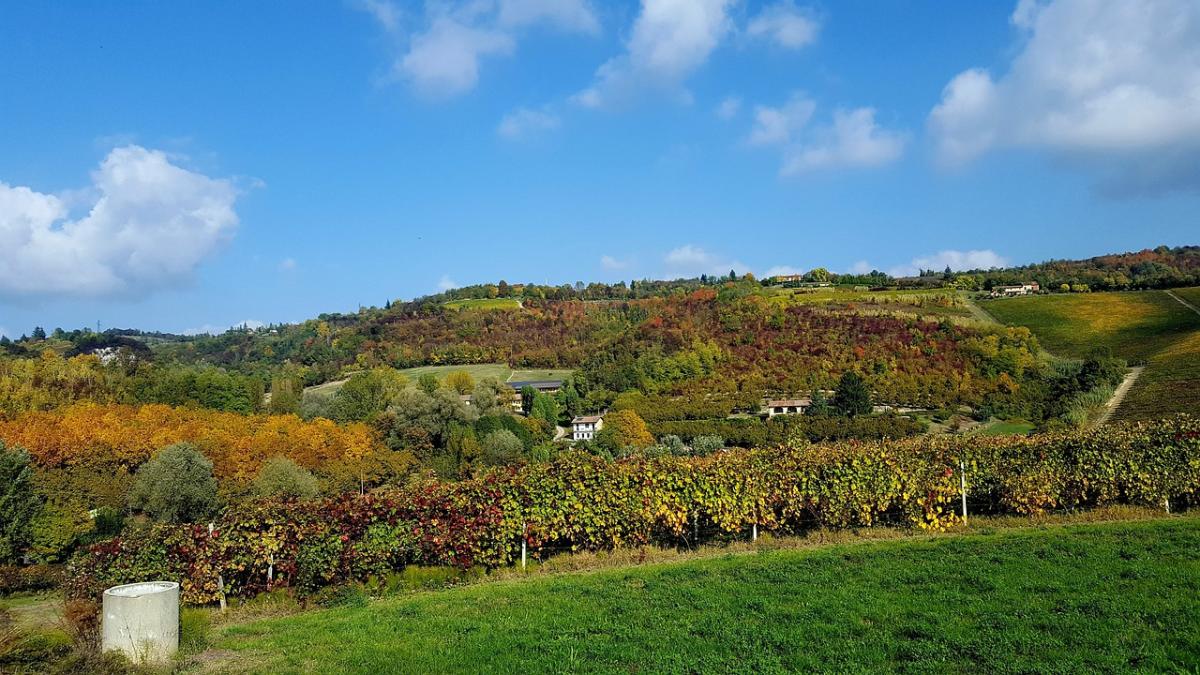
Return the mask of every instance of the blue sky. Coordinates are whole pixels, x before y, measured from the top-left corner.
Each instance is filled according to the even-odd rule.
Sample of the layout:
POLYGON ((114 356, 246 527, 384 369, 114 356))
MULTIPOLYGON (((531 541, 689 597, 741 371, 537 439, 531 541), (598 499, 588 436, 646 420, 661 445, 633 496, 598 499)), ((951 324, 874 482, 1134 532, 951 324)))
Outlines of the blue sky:
POLYGON ((437 291, 441 285, 493 281, 575 282, 825 266, 837 271, 1016 263, 1199 242, 1200 136, 1200 7, 1189 0, 1070 0, 970 3, 885 0, 832 2, 505 0, 316 3, 23 3, 7 8, 0 36, 0 332, 16 336, 34 327, 122 326, 175 331, 222 328, 245 321, 292 321, 437 291))

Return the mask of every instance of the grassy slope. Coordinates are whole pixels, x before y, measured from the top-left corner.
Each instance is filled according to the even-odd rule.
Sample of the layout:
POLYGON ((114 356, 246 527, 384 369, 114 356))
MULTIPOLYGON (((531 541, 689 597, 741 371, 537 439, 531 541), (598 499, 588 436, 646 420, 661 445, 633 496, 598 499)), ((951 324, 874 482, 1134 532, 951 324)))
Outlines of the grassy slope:
MULTIPOLYGON (((1147 368, 1114 416, 1117 420, 1146 419, 1165 414, 1200 409, 1200 317, 1163 291, 1114 293, 1068 294, 1007 299, 985 303, 986 310, 1007 324, 1029 326, 1049 351, 1064 356, 1083 356, 1094 346, 1109 346, 1115 354, 1135 363, 1147 363, 1147 368)), ((1186 300, 1200 296, 1200 289, 1181 289, 1174 291, 1186 300)))
POLYGON ((521 308, 520 301, 514 298, 492 298, 488 299, 467 299, 444 302, 444 306, 451 309, 477 309, 508 310, 521 308))
POLYGON ((233 652, 217 666, 236 671, 281 672, 312 670, 347 672, 567 672, 628 671, 651 672, 915 669, 919 671, 1090 672, 1136 668, 1154 671, 1200 668, 1200 520, 1192 517, 1157 521, 1027 529, 953 537, 836 546, 808 551, 776 551, 606 572, 557 576, 452 589, 227 628, 215 647, 233 652))
MULTIPOLYGON (((423 366, 400 370, 408 380, 410 385, 414 386, 420 376, 426 373, 434 374, 440 380, 444 380, 447 374, 454 371, 467 371, 477 382, 486 377, 495 377, 503 381, 520 381, 558 379, 563 379, 574 371, 567 369, 512 369, 504 364, 475 364, 467 365, 423 366)), ((307 388, 306 392, 333 396, 344 383, 344 379, 307 388)))

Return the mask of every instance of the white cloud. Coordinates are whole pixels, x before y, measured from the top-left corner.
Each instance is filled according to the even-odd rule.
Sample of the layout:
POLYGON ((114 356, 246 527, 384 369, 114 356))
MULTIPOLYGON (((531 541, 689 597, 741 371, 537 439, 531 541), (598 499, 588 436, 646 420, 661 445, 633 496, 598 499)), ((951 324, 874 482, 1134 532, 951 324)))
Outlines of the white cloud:
POLYGON ((870 108, 860 108, 852 110, 835 110, 832 127, 818 130, 813 141, 792 148, 786 152, 781 171, 782 175, 793 175, 813 170, 851 168, 868 168, 877 167, 893 162, 902 155, 907 140, 904 134, 883 129, 874 120, 875 111, 870 108))
POLYGON ((473 89, 478 80, 481 57, 492 55, 510 55, 515 47, 515 40, 509 35, 500 31, 471 27, 446 16, 435 20, 428 30, 413 37, 409 51, 397 64, 397 70, 420 91, 430 96, 445 97, 457 95, 473 89))
POLYGON ((387 0, 359 0, 358 5, 362 10, 372 15, 386 31, 393 32, 398 30, 400 26, 401 12, 397 6, 387 0))
POLYGON ((401 11, 385 0, 365 0, 358 5, 374 17, 381 27, 396 41, 398 53, 391 71, 397 78, 408 82, 420 93, 432 98, 446 98, 460 95, 474 88, 478 82, 483 62, 488 58, 508 56, 515 52, 522 31, 542 26, 565 32, 597 34, 600 26, 587 0, 425 0, 423 14, 408 22, 416 27, 407 33, 401 28, 401 11))
POLYGON ((289 257, 281 260, 278 267, 280 271, 288 272, 297 269, 298 265, 297 261, 293 258, 289 257))
POLYGON ((865 260, 861 260, 856 262, 849 268, 848 272, 852 274, 857 274, 861 275, 870 273, 874 268, 865 260))
POLYGON ((796 92, 780 107, 761 105, 755 107, 753 125, 745 143, 751 146, 782 148, 781 175, 789 176, 815 170, 877 167, 897 160, 902 154, 908 138, 905 134, 885 129, 876 124, 874 108, 835 110, 831 125, 813 128, 809 125, 817 105, 803 93, 796 92))
POLYGON ((443 275, 438 282, 437 287, 440 291, 446 291, 461 287, 458 283, 453 280, 447 275, 443 275))
POLYGON ((782 47, 790 49, 798 49, 814 43, 819 31, 819 23, 809 10, 799 8, 790 0, 786 0, 762 9, 747 25, 746 34, 750 37, 769 40, 782 47))
POLYGON ((793 141, 807 124, 815 111, 815 103, 801 93, 794 93, 784 105, 777 107, 759 105, 754 108, 754 124, 747 139, 747 144, 757 146, 780 145, 793 141))
POLYGON ((668 252, 664 258, 669 274, 684 276, 698 276, 702 274, 723 275, 728 273, 731 269, 740 275, 750 271, 748 266, 736 260, 729 260, 721 256, 712 254, 700 247, 690 244, 686 244, 668 252))
POLYGON ((954 271, 961 271, 979 269, 1001 268, 1010 266, 1008 260, 990 249, 961 251, 955 250, 944 250, 934 254, 915 258, 907 265, 903 265, 892 268, 888 273, 898 277, 915 275, 921 270, 942 270, 948 266, 954 271))
POLYGON ((600 25, 589 3, 584 0, 501 0, 498 20, 500 25, 508 27, 517 27, 542 23, 557 27, 563 30, 591 34, 600 33, 600 25))
POLYGON ((518 140, 537 133, 552 131, 558 128, 561 123, 559 116, 547 110, 538 110, 526 108, 519 108, 504 116, 497 128, 497 132, 501 137, 511 140, 518 140))
POLYGON ((634 24, 623 54, 608 61, 597 70, 593 84, 572 99, 585 107, 600 107, 626 101, 642 90, 657 90, 691 100, 681 86, 689 75, 705 63, 730 30, 731 24, 727 13, 734 0, 642 0, 642 8, 634 24))
POLYGON ((88 214, 72 220, 67 203, 61 198, 24 187, 0 183, 0 295, 30 297, 75 297, 138 296, 189 281, 198 265, 231 238, 239 220, 233 208, 238 193, 231 181, 211 178, 174 165, 165 153, 134 145, 113 149, 91 175, 93 185, 86 194, 92 195, 88 214))
POLYGON ((1054 0, 1050 2, 1021 1, 1012 15, 1012 24, 1020 31, 1023 44, 1002 76, 996 77, 981 68, 964 71, 950 81, 939 104, 930 112, 929 121, 941 161, 950 166, 966 163, 994 148, 1013 146, 1046 149, 1052 156, 1092 168, 1113 189, 1200 188, 1200 74, 1200 4, 1192 0, 1054 0))
POLYGON ((630 264, 626 261, 620 260, 609 255, 601 255, 600 262, 602 267, 607 270, 619 270, 627 268, 630 264))
POLYGON ((719 103, 715 110, 717 117, 723 120, 729 120, 737 116, 740 111, 742 103, 741 97, 733 96, 728 96, 719 103))
POLYGON ((784 265, 770 267, 763 275, 764 278, 768 278, 777 276, 800 275, 804 273, 804 270, 790 266, 784 265))

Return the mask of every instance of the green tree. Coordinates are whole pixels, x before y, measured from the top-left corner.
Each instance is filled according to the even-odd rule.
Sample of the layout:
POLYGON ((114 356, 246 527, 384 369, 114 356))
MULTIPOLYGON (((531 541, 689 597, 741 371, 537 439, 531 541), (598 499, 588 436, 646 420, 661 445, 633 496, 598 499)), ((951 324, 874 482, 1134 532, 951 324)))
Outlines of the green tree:
POLYGON ((534 398, 529 415, 533 418, 543 420, 552 430, 557 426, 559 418, 560 412, 558 404, 555 398, 549 395, 539 392, 534 398))
POLYGON ((252 485, 252 493, 259 497, 273 497, 289 499, 310 499, 319 495, 319 481, 311 472, 285 457, 274 457, 265 461, 252 485))
POLYGON ((533 404, 538 392, 531 386, 525 384, 520 391, 522 412, 527 415, 529 415, 532 409, 533 404))
POLYGON ((15 448, 9 449, 0 441, 0 562, 14 562, 30 544, 32 536, 31 523, 41 510, 41 501, 33 486, 33 473, 29 456, 25 451, 15 448))
POLYGON ((217 509, 217 484, 212 472, 212 463, 190 443, 179 443, 165 448, 137 470, 129 498, 130 507, 144 512, 157 520, 178 523, 196 521, 212 514, 217 509))
POLYGON ((725 448, 725 441, 722 437, 715 435, 699 435, 694 438, 692 442, 692 454, 699 456, 709 455, 725 448))
POLYGON ((853 417, 862 414, 869 414, 872 410, 870 392, 865 382, 858 374, 848 370, 841 377, 836 389, 832 404, 834 409, 840 414, 849 417, 853 417))
POLYGON ((511 413, 512 389, 505 383, 494 377, 483 378, 476 386, 472 398, 472 406, 478 410, 480 416, 487 416, 511 413))
POLYGON ((271 395, 267 410, 272 414, 295 414, 299 412, 303 398, 303 380, 298 369, 289 365, 283 368, 272 378, 271 395))
POLYGON ((521 460, 524 450, 524 445, 515 434, 507 430, 496 430, 485 436, 481 444, 481 450, 480 463, 486 466, 505 466, 517 463, 521 460))
POLYGON ((440 388, 440 383, 435 374, 426 372, 428 373, 423 373, 418 377, 417 386, 425 393, 431 396, 440 388))
POLYGON ((370 420, 388 408, 399 396, 406 386, 406 380, 402 374, 388 366, 354 374, 335 394, 332 410, 335 420, 343 422, 370 420))
POLYGON ((475 382, 470 373, 464 370, 456 370, 447 374, 446 379, 446 385, 460 395, 464 395, 471 394, 475 386, 475 382))

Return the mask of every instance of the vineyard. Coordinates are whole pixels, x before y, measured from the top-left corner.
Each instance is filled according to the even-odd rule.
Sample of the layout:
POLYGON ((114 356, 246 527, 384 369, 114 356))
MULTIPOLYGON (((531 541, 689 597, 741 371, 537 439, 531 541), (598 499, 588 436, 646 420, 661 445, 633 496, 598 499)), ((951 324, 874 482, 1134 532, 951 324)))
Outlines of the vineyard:
POLYGON ((651 544, 673 546, 694 544, 697 533, 707 531, 718 537, 747 537, 751 531, 797 532, 816 527, 843 528, 886 524, 938 530, 959 522, 960 483, 965 477, 971 511, 1027 514, 1121 503, 1181 508, 1195 500, 1200 486, 1200 423, 1191 417, 1156 423, 1116 425, 1097 431, 1021 437, 855 442, 760 450, 731 451, 701 458, 637 458, 614 462, 578 455, 453 483, 426 481, 388 491, 309 502, 255 502, 228 509, 212 526, 155 524, 96 545, 73 564, 71 592, 86 597, 111 584, 152 577, 179 580, 189 603, 212 603, 222 594, 250 596, 280 586, 311 593, 327 585, 378 578, 411 565, 497 568, 515 563, 524 545, 535 557, 545 550, 600 550, 651 544))

